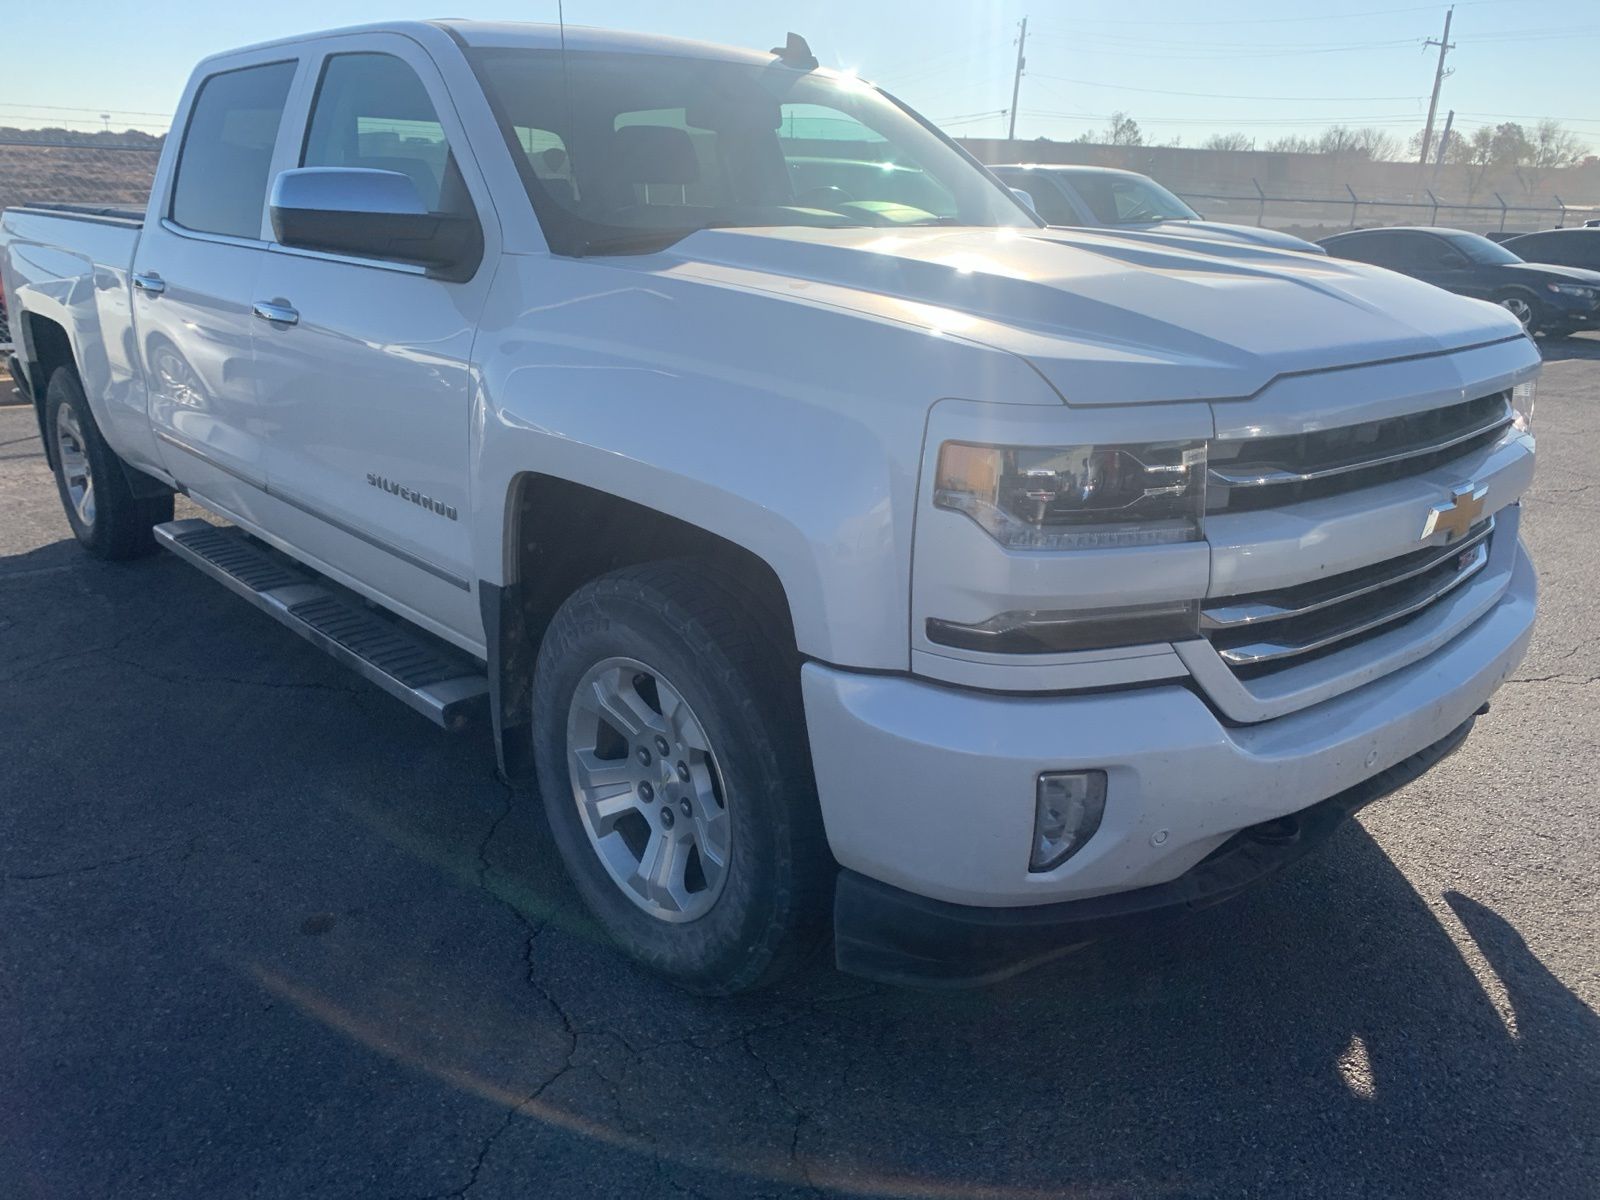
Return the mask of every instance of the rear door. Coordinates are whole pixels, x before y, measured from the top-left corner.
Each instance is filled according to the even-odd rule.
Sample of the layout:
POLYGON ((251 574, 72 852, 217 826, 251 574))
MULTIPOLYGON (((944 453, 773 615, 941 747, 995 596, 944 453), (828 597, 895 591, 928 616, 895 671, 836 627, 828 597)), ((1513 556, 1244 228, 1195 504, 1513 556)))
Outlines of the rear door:
POLYGON ((163 461, 172 476, 201 499, 236 516, 259 520, 265 497, 267 463, 252 362, 252 304, 257 276, 266 257, 265 208, 268 182, 279 154, 284 112, 299 68, 298 58, 281 50, 233 57, 191 85, 186 124, 173 166, 158 177, 133 264, 135 332, 148 393, 149 415, 163 461))
POLYGON ((461 283, 438 279, 411 265, 327 254, 274 244, 255 283, 254 299, 293 310, 295 323, 255 321, 254 334, 273 493, 284 504, 276 525, 305 557, 435 631, 467 645, 482 634, 474 597, 469 514, 470 352, 500 243, 487 194, 438 71, 418 44, 397 34, 367 34, 331 39, 311 63, 294 166, 379 168, 409 176, 429 210, 476 216, 484 230, 485 253, 474 277, 461 283))

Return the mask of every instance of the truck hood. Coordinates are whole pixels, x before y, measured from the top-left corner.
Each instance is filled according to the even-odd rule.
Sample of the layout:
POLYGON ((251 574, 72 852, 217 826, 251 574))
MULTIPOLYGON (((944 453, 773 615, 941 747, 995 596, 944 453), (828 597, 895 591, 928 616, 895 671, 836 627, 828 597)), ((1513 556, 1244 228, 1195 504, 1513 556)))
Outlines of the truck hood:
POLYGON ((931 333, 962 337, 1017 354, 1031 363, 1069 404, 1108 404, 1235 398, 1253 395, 1277 376, 1450 351, 1520 335, 1516 320, 1496 306, 1459 297, 1403 276, 1345 260, 1200 239, 1093 231, 945 228, 785 229, 710 229, 693 233, 663 253, 637 262, 710 282, 761 290, 927 327, 931 333))
POLYGON ((1325 250, 1314 243, 1290 234, 1263 228, 1204 220, 1187 220, 1173 219, 1118 228, 1118 232, 1133 232, 1205 239, 1325 255, 1325 250))

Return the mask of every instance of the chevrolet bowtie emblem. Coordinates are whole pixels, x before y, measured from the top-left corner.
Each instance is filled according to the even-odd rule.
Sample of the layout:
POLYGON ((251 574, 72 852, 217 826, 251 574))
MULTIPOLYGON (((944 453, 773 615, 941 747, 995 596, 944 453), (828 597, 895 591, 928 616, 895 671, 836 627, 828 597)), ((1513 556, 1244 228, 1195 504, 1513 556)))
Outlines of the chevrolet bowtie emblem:
POLYGON ((1479 519, 1484 507, 1487 487, 1476 487, 1470 483, 1453 489, 1449 501, 1433 506, 1428 515, 1421 538, 1425 541, 1442 532, 1446 534, 1446 542, 1453 541, 1465 535, 1479 519))

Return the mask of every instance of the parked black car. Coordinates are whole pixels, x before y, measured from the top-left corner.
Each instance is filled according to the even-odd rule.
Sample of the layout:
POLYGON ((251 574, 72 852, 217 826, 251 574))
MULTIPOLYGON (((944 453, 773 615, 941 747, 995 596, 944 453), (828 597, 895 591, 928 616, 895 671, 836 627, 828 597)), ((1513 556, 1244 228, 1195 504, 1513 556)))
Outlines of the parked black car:
POLYGON ((1527 262, 1561 265, 1600 272, 1600 226, 1558 229, 1521 234, 1502 243, 1527 262))
POLYGON ((1527 330, 1555 337, 1565 336, 1578 329, 1600 327, 1600 271, 1525 261, 1507 245, 1499 245, 1483 236, 1464 231, 1429 227, 1352 230, 1320 241, 1330 255, 1378 265, 1418 278, 1459 294, 1499 303, 1519 319, 1527 330))

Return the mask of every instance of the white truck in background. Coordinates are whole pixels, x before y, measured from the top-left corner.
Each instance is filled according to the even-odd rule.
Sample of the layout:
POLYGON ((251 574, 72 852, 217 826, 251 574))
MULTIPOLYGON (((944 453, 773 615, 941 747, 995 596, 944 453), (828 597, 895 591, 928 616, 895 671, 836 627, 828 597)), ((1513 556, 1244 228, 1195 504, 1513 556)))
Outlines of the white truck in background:
POLYGON ((0 266, 25 381, 74 534, 92 554, 120 559, 165 546, 448 729, 482 717, 509 778, 535 777, 553 836, 581 895, 624 951, 689 988, 729 993, 779 976, 831 930, 840 966, 876 978, 935 985, 991 980, 1113 927, 1219 900, 1309 851, 1354 809, 1413 778, 1455 748, 1525 650, 1534 620, 1535 575, 1519 539, 1519 499, 1532 478, 1531 392, 1540 357, 1510 315, 1383 270, 1266 247, 1046 229, 1005 187, 929 124, 870 83, 818 67, 801 38, 770 54, 572 28, 448 21, 347 28, 208 58, 188 83, 144 213, 13 208, 0 219, 0 266), (226 521, 172 521, 176 492, 226 521))

